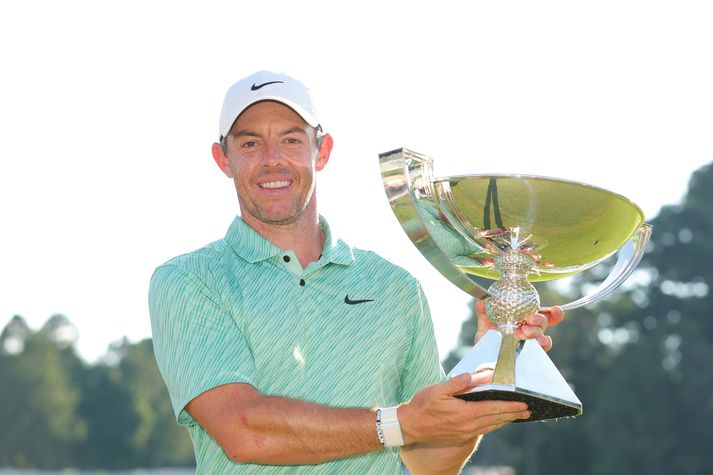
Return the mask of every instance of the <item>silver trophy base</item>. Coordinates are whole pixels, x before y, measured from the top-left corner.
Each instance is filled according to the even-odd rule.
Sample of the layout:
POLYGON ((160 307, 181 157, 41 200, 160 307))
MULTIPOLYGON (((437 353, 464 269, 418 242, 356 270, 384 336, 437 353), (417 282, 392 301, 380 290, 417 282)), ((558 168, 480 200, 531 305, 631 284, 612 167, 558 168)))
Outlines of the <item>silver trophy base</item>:
MULTIPOLYGON (((540 345, 535 340, 529 340, 521 344, 515 355, 513 384, 490 384, 479 386, 468 392, 455 396, 461 399, 472 401, 489 400, 502 400, 527 402, 532 417, 514 422, 523 422, 557 419, 564 417, 573 417, 582 414, 582 404, 562 376, 540 345)), ((496 371, 494 378, 497 382, 502 372, 513 371, 508 368, 497 368, 496 363, 499 359, 504 336, 498 331, 490 330, 480 340, 451 371, 449 377, 464 373, 473 373, 485 368, 492 368, 496 371)))

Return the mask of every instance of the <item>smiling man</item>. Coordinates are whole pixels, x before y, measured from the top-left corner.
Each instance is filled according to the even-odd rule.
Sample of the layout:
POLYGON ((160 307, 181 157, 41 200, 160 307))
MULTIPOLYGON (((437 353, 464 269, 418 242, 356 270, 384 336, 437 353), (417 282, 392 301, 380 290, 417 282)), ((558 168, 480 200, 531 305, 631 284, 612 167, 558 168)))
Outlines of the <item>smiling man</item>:
MULTIPOLYGON (((235 184, 240 212, 223 239, 191 253, 174 258, 158 268, 152 277, 149 300, 156 359, 169 391, 178 422, 186 426, 194 444, 198 473, 274 473, 399 474, 402 459, 414 473, 457 473, 473 451, 481 435, 529 414, 524 403, 499 401, 467 402, 452 396, 488 381, 489 374, 461 375, 447 381, 441 369, 428 308, 419 283, 406 272, 373 253, 353 248, 335 238, 327 222, 317 212, 316 174, 329 163, 334 139, 323 132, 308 88, 283 73, 259 72, 236 83, 227 93, 220 118, 220 140, 211 147, 214 161, 235 184)), ((519 330, 521 338, 538 338, 544 347, 552 346, 543 330, 563 317, 560 309, 529 316, 519 330)), ((481 328, 489 325, 485 316, 478 314, 481 328)))

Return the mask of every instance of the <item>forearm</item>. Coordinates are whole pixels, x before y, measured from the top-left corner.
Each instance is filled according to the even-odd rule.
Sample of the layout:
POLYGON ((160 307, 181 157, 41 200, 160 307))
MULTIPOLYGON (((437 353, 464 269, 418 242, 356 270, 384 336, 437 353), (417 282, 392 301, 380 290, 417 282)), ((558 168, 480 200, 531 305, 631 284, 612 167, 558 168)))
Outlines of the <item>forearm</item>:
POLYGON ((401 448, 401 456, 404 463, 413 475, 427 474, 432 475, 443 475, 458 474, 466 462, 475 451, 483 436, 478 436, 470 440, 459 444, 453 443, 424 443, 412 444, 401 448))
MULTIPOLYGON (((230 459, 237 462, 273 465, 312 464, 382 450, 376 431, 375 412, 367 408, 337 408, 289 398, 262 395, 253 386, 243 383, 231 383, 208 390, 188 403, 186 410, 219 444, 230 459)), ((525 404, 505 401, 465 401, 451 396, 463 392, 486 380, 485 372, 478 375, 460 375, 445 382, 427 387, 418 392, 411 401, 398 407, 398 417, 406 447, 402 449, 406 460, 411 459, 415 471, 430 473, 455 473, 472 452, 478 435, 492 431, 516 419, 525 419, 530 417, 525 404)))
POLYGON ((294 464, 312 464, 384 449, 376 435, 374 411, 363 408, 336 408, 288 398, 257 395, 246 399, 238 397, 240 404, 203 404, 196 415, 189 406, 189 411, 222 447, 229 458, 238 462, 287 465, 294 464))

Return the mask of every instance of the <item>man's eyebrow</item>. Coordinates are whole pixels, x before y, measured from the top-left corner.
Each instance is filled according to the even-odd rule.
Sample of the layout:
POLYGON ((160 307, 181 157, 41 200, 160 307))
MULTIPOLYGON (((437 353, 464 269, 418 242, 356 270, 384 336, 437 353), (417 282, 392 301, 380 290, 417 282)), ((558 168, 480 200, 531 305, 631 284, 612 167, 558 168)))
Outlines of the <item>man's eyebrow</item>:
POLYGON ((260 135, 256 132, 249 130, 240 130, 231 135, 235 137, 250 136, 255 137, 259 137, 260 135))
POLYGON ((300 133, 306 135, 307 135, 306 131, 302 128, 298 127, 294 127, 290 129, 283 132, 282 135, 286 135, 294 133, 300 133))

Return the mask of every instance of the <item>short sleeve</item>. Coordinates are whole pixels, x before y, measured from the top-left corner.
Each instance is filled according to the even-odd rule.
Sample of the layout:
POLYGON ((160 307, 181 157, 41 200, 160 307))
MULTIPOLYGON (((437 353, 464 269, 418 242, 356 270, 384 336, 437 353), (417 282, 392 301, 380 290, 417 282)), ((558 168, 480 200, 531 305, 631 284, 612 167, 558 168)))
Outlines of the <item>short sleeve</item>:
POLYGON ((446 378, 439 360, 438 350, 428 303, 421 287, 417 281, 417 287, 411 310, 411 316, 413 320, 411 345, 406 363, 406 368, 402 376, 400 402, 407 402, 420 390, 427 386, 444 381, 446 378))
POLYGON ((249 348, 241 332, 231 317, 221 306, 214 292, 194 275, 168 263, 158 268, 152 277, 149 292, 149 306, 152 328, 154 350, 157 364, 168 389, 177 421, 183 425, 191 425, 196 422, 185 410, 185 406, 193 399, 208 390, 224 384, 240 382, 255 385, 255 367, 249 348))

